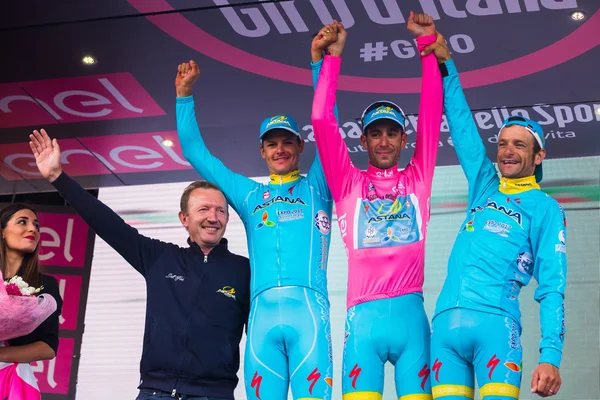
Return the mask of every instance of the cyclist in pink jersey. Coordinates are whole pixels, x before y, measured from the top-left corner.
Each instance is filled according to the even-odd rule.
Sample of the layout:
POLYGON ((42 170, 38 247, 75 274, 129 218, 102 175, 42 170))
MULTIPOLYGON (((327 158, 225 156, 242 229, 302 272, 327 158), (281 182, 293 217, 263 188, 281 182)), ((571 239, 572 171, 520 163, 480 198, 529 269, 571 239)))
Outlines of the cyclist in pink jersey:
MULTIPOLYGON (((340 135, 334 112, 337 85, 346 33, 342 25, 336 22, 338 40, 326 49, 313 49, 313 77, 319 76, 312 109, 312 118, 318 152, 321 156, 324 172, 335 202, 338 221, 349 261, 346 333, 342 377, 343 399, 381 400, 384 380, 384 362, 389 361, 395 365, 396 392, 400 399, 420 400, 431 399, 429 359, 429 324, 423 306, 422 288, 424 277, 425 240, 430 214, 430 194, 438 146, 442 111, 442 80, 435 56, 422 57, 422 85, 415 152, 407 167, 399 172, 398 165, 401 150, 406 147, 407 137, 404 114, 396 104, 386 101, 375 102, 363 112, 361 144, 369 154, 369 166, 365 172, 352 165, 346 146, 340 135), (328 52, 321 61, 316 50, 328 52)), ((406 28, 417 37, 419 52, 436 40, 433 18, 425 14, 414 15, 412 11, 406 28)))

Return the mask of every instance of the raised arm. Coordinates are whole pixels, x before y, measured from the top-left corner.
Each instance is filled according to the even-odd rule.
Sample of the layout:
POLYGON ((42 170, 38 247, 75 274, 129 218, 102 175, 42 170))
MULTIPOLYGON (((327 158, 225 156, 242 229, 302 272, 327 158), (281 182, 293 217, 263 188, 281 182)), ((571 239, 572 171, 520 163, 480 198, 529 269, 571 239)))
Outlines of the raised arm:
MULTIPOLYGON (((420 181, 430 186, 435 168, 442 115, 443 98, 441 73, 434 54, 429 54, 421 57, 422 61, 422 81, 419 112, 418 116, 416 145, 411 164, 406 169, 414 171, 420 181)), ((432 17, 425 14, 415 14, 411 11, 406 28, 416 36, 419 53, 436 41, 435 28, 432 17)))
MULTIPOLYGON (((313 88, 316 89, 323 61, 323 55, 328 51, 328 47, 338 40, 338 29, 337 21, 334 21, 334 23, 326 25, 320 30, 311 43, 311 70, 312 74, 313 88)), ((329 194, 330 189, 323 168, 321 158, 317 147, 315 154, 315 158, 309 172, 309 176, 314 178, 323 184, 329 194)), ((336 120, 339 124, 339 116, 337 108, 337 104, 334 107, 334 113, 336 120)), ((343 39, 345 42, 345 35, 343 39)))
POLYGON ((177 130, 180 143, 182 147, 184 156, 204 179, 220 187, 229 202, 241 218, 245 218, 242 210, 244 202, 249 193, 259 184, 254 181, 229 169, 217 158, 212 155, 207 148, 200 133, 195 112, 195 104, 192 95, 192 88, 200 73, 199 66, 193 61, 179 65, 175 83, 177 96, 176 103, 177 130))
POLYGON ((30 146, 35 157, 37 166, 42 176, 50 182, 69 203, 96 234, 115 250, 130 264, 144 276, 151 267, 154 261, 168 244, 143 236, 134 228, 130 226, 112 210, 85 190, 75 181, 62 171, 59 145, 56 139, 51 140, 43 128, 41 132, 35 131, 30 136, 30 146))
POLYGON ((561 384, 559 370, 561 360, 565 330, 564 321, 565 317, 564 302, 567 272, 566 243, 566 219, 563 208, 556 202, 552 200, 547 202, 547 206, 539 206, 540 210, 535 209, 530 232, 532 248, 534 255, 534 277, 539 283, 534 295, 535 300, 540 303, 541 342, 539 348, 541 354, 538 366, 535 370, 532 379, 532 392, 538 393, 544 397, 558 393, 561 384))
MULTIPOLYGON (((323 60, 314 95, 312 111, 312 121, 317 148, 319 153, 326 156, 321 160, 323 170, 334 200, 339 201, 345 198, 350 191, 354 177, 358 177, 360 171, 352 165, 346 145, 339 132, 338 119, 335 111, 337 83, 341 65, 341 58, 346 38, 346 32, 342 25, 336 22, 335 25, 338 29, 336 42, 328 47, 330 55, 325 55, 323 60)), ((315 70, 313 66, 313 80, 315 75, 315 70)))
POLYGON ((438 61, 443 78, 444 106, 452 140, 461 166, 466 176, 469 187, 469 206, 486 194, 490 190, 496 188, 499 182, 496 170, 486 154, 486 150, 475 123, 460 83, 459 76, 454 61, 450 58, 450 54, 445 44, 445 40, 441 34, 437 33, 437 41, 421 52, 426 55, 433 51, 438 61))

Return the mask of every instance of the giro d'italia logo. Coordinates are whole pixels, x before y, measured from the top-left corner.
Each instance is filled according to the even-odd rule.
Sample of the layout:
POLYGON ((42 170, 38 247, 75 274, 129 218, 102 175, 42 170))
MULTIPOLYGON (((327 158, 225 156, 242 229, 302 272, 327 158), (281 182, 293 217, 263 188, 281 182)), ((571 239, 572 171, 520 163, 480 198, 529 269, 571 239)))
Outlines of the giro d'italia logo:
MULTIPOLYGON (((279 44, 301 32, 307 37, 337 16, 348 29, 353 41, 362 41, 356 61, 364 62, 364 71, 369 66, 393 56, 399 59, 418 56, 414 44, 407 40, 384 40, 383 36, 372 42, 366 37, 365 21, 390 29, 390 35, 404 29, 409 10, 401 2, 330 0, 289 1, 275 4, 270 2, 251 6, 235 7, 235 0, 214 0, 207 5, 222 6, 217 10, 207 10, 213 16, 223 18, 223 29, 217 36, 206 31, 192 22, 183 14, 177 12, 148 16, 148 20, 164 32, 185 45, 211 58, 244 71, 282 81, 312 86, 310 70, 270 59, 235 46, 221 39, 228 36, 230 42, 240 42, 236 39, 258 39, 277 34, 279 44)), ((571 60, 600 44, 600 11, 596 11, 584 23, 565 37, 522 55, 510 57, 505 61, 473 70, 461 72, 461 81, 464 88, 478 87, 511 80, 537 73, 571 60)), ((502 1, 474 2, 446 2, 418 0, 421 7, 413 6, 417 12, 423 11, 435 17, 437 25, 460 24, 469 28, 474 19, 504 17, 509 25, 513 17, 526 13, 533 18, 542 18, 541 12, 566 14, 578 5, 576 0, 548 0, 506 3, 507 9, 502 8, 502 1)), ((339 89, 354 92, 379 93, 419 93, 421 88, 421 79, 417 77, 387 78, 350 75, 342 75, 339 79, 339 89)), ((167 0, 127 0, 140 13, 150 13, 176 11, 167 0)), ((450 29, 447 39, 450 49, 454 54, 475 51, 475 42, 467 34, 453 34, 450 29)), ((283 44, 281 53, 289 52, 283 44)), ((478 25, 489 25, 477 19, 478 25)), ((274 48, 270 45, 261 47, 274 48)))

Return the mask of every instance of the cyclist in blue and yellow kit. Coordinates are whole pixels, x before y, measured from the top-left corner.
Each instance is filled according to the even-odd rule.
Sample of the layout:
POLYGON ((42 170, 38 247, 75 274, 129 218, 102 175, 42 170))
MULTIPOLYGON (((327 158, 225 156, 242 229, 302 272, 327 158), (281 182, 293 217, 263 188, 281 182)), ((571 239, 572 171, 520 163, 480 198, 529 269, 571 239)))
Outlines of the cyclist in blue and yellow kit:
POLYGON ((200 75, 199 65, 192 61, 180 65, 176 79, 176 106, 178 135, 185 157, 206 180, 219 186, 230 204, 244 222, 248 243, 251 271, 251 306, 248 324, 244 369, 245 386, 248 399, 286 400, 290 382, 294 399, 330 399, 332 386, 332 351, 326 271, 330 241, 330 224, 332 212, 332 199, 317 155, 306 177, 299 174, 299 160, 304 147, 297 124, 290 116, 278 115, 264 120, 260 129, 260 152, 270 171, 270 183, 262 184, 233 172, 209 152, 200 134, 195 114, 192 86, 200 75))
POLYGON ((566 250, 566 222, 563 209, 556 201, 542 191, 538 185, 542 178, 542 161, 545 156, 544 132, 538 123, 520 116, 513 116, 504 121, 498 136, 497 163, 501 178, 489 159, 462 90, 456 68, 442 37, 439 33, 436 43, 425 49, 424 54, 435 51, 443 77, 445 110, 453 143, 469 185, 468 208, 449 259, 448 274, 438 300, 432 326, 431 354, 433 398, 447 399, 473 399, 475 374, 483 400, 519 398, 522 365, 521 330, 518 296, 522 287, 528 284, 532 276, 539 282, 534 298, 539 302, 542 337, 539 348, 541 355, 531 381, 531 392, 546 397, 558 393, 561 383, 559 370, 564 336, 564 295, 567 271, 566 250))

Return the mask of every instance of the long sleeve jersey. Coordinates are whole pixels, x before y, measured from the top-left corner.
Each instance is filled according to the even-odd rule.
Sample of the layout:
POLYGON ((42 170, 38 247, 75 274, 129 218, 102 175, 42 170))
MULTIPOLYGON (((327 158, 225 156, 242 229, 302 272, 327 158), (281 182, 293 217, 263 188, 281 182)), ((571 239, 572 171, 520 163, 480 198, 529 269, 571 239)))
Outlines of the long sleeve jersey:
MULTIPOLYGON (((347 304, 348 308, 363 302, 394 297, 415 292, 421 292, 424 279, 424 264, 425 240, 430 214, 430 197, 439 139, 442 110, 442 89, 441 74, 434 55, 422 57, 423 76, 415 152, 408 166, 400 172, 397 165, 385 171, 370 165, 365 172, 352 165, 347 148, 339 132, 339 127, 334 112, 337 85, 341 62, 339 57, 325 56, 322 66, 314 64, 313 69, 321 68, 313 103, 312 118, 317 148, 322 157, 323 169, 335 203, 338 221, 348 258, 348 283, 347 304)), ((420 51, 435 40, 435 35, 416 38, 420 51)))
POLYGON ((540 283, 535 291, 535 300, 539 302, 542 339, 540 344, 541 362, 547 362, 559 367, 561 358, 564 332, 564 297, 567 271, 566 248, 566 221, 564 211, 557 201, 541 191, 533 176, 519 179, 499 178, 493 163, 486 155, 486 151, 465 98, 453 59, 444 63, 444 104, 453 142, 459 161, 468 181, 469 193, 466 217, 460 229, 449 259, 448 274, 437 303, 435 315, 452 308, 462 307, 509 316, 520 324, 519 294, 522 287, 528 284, 532 276, 540 283))

